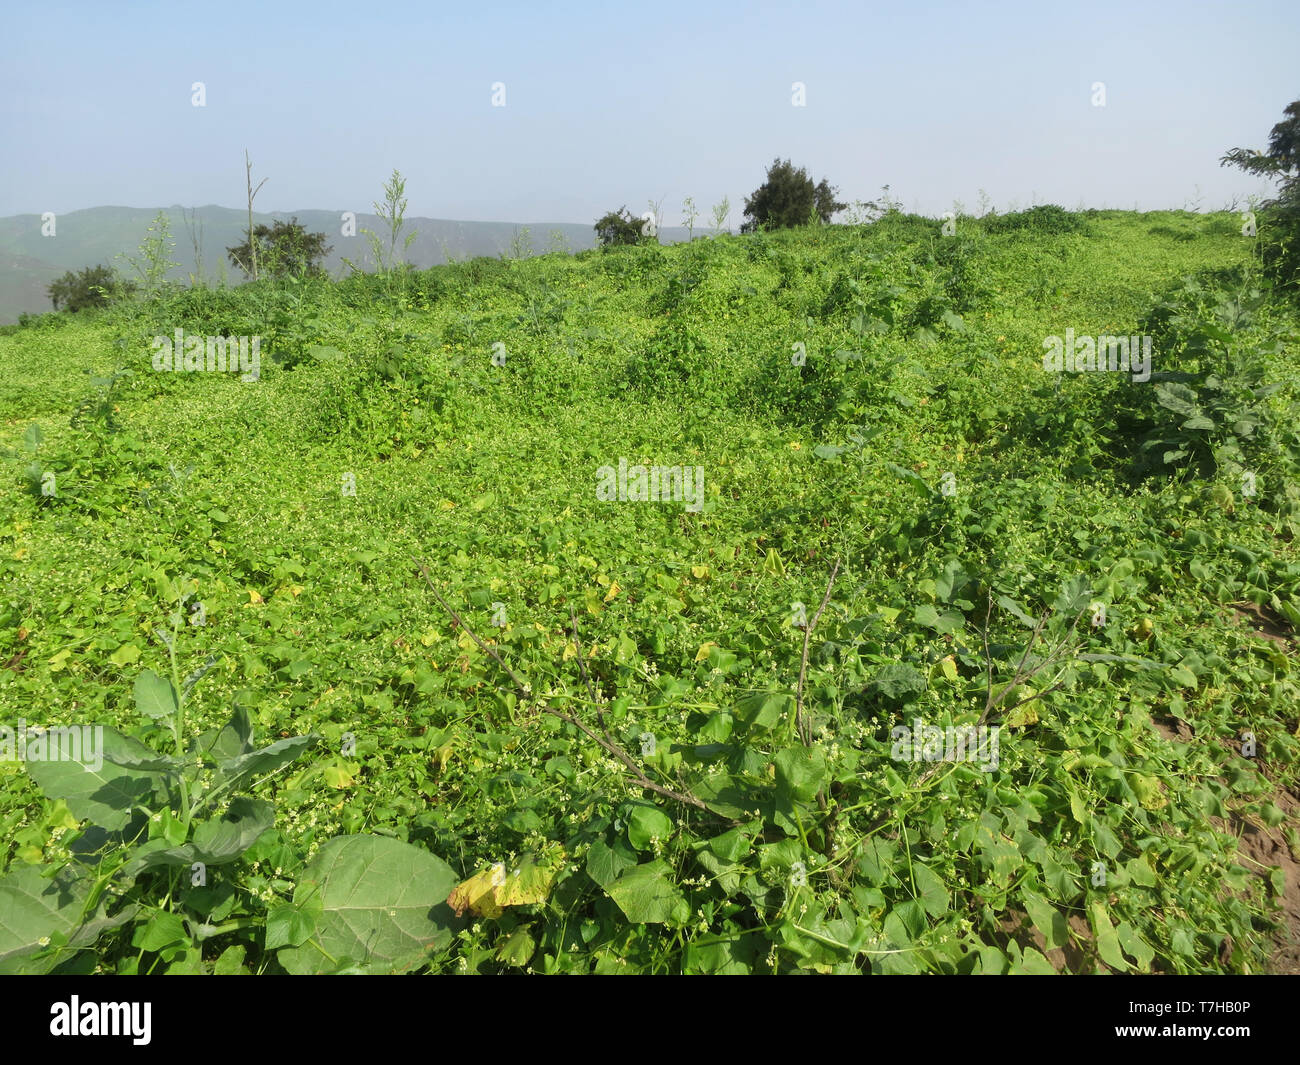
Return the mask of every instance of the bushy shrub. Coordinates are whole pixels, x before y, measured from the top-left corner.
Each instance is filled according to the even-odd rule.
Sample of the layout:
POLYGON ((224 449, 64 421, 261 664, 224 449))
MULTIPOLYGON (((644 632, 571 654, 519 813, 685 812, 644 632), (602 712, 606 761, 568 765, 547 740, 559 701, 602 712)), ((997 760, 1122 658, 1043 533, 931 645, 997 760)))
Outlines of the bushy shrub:
POLYGON ((1016 232, 1057 235, 1086 232, 1087 226, 1080 216, 1057 205, 1048 204, 1036 206, 1024 211, 987 217, 982 220, 985 231, 992 234, 1016 232))
POLYGON ((631 216, 625 206, 616 211, 609 212, 595 223, 594 227, 600 246, 609 247, 637 244, 647 237, 645 220, 631 216))
POLYGON ((69 271, 49 284, 46 289, 55 310, 62 310, 74 313, 86 309, 106 306, 115 299, 130 292, 132 287, 107 266, 98 265, 75 272, 69 271))
POLYGON ((766 181, 746 200, 744 214, 750 220, 741 225, 742 234, 765 229, 780 229, 808 225, 811 220, 818 220, 827 225, 835 214, 848 206, 835 200, 836 189, 832 188, 826 179, 815 185, 804 168, 795 168, 789 160, 781 161, 778 157, 767 171, 766 181))

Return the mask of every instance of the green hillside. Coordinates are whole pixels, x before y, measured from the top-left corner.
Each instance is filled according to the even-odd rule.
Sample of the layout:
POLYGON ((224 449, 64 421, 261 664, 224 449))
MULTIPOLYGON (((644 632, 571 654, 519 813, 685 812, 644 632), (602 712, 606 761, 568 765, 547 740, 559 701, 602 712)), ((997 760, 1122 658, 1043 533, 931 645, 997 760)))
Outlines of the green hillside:
POLYGON ((402 275, 188 290, 90 315, 50 315, 1 331, 0 407, 9 471, 0 492, 0 722, 107 725, 106 762, 94 775, 75 762, 0 760, 0 910, 0 971, 222 971, 853 972, 1296 972, 1299 965, 1296 630, 1300 623, 1297 313, 1264 285, 1234 215, 1034 211, 942 224, 893 212, 877 222, 510 260, 480 259, 402 275), (260 337, 260 374, 155 371, 153 337, 260 337), (1151 337, 1150 372, 1045 372, 1045 339, 1151 337), (678 499, 647 499, 601 499, 621 465, 678 469, 678 499), (977 758, 952 746, 965 727, 987 729, 977 758))

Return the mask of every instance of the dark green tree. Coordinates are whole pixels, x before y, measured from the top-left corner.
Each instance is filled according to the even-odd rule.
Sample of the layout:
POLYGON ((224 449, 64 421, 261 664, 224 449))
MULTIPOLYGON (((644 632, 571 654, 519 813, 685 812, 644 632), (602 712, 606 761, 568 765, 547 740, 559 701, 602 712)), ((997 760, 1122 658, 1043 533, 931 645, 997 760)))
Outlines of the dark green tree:
MULTIPOLYGON (((270 226, 263 224, 256 226, 253 231, 259 275, 266 274, 275 277, 316 275, 322 272, 321 262, 333 248, 325 245, 326 233, 308 233, 295 217, 291 221, 277 220, 270 226)), ((226 248, 231 262, 248 276, 253 276, 250 242, 246 240, 242 245, 226 248)))
POLYGON ((833 215, 848 206, 835 200, 837 189, 831 187, 826 179, 815 185, 804 168, 794 168, 789 160, 781 161, 778 157, 767 171, 767 180, 746 200, 744 214, 750 220, 742 224, 741 233, 754 232, 761 228, 772 229, 807 225, 815 214, 822 224, 828 223, 833 215))
POLYGON ((1300 99, 1289 104, 1284 110, 1285 119, 1271 129, 1268 153, 1263 153, 1256 149, 1236 148, 1230 150, 1220 159, 1221 165, 1235 166, 1249 173, 1271 177, 1280 177, 1285 185, 1295 182, 1300 175, 1300 99))
POLYGON ((643 238, 644 221, 629 214, 624 205, 617 212, 611 211, 597 221, 594 226, 599 243, 603 246, 632 245, 640 243, 643 238))
POLYGON ((1300 99, 1284 107, 1285 118, 1271 129, 1268 152, 1243 148, 1230 149, 1220 160, 1221 165, 1231 165, 1249 173, 1280 180, 1279 196, 1262 204, 1259 214, 1260 251, 1265 271, 1284 287, 1300 287, 1300 99))
POLYGON ((54 309, 75 312, 83 309, 106 306, 114 298, 127 292, 130 286, 121 281, 109 267, 102 265, 87 267, 78 272, 69 271, 49 284, 46 291, 52 301, 54 309))

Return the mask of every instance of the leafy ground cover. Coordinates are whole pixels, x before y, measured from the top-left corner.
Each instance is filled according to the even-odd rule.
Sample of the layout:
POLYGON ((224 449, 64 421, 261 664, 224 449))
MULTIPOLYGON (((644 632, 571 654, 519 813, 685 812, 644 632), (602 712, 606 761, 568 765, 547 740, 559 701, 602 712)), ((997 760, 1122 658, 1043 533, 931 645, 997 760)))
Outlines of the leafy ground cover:
POLYGON ((0 760, 0 969, 11 972, 501 972, 1282 972, 1300 967, 1295 633, 1300 617, 1296 313, 1265 286, 1232 215, 1035 211, 943 227, 921 217, 507 261, 479 260, 403 275, 186 290, 82 318, 51 314, 0 334, 0 408, 9 473, 0 484, 0 725, 103 725, 102 760, 0 760), (1066 333, 1152 337, 1151 375, 1045 372, 1043 340, 1066 333), (261 374, 156 372, 151 339, 184 335, 262 337, 261 374), (600 470, 620 464, 703 469, 699 503, 601 500, 600 470), (964 759, 931 730, 996 728, 996 746, 964 759))

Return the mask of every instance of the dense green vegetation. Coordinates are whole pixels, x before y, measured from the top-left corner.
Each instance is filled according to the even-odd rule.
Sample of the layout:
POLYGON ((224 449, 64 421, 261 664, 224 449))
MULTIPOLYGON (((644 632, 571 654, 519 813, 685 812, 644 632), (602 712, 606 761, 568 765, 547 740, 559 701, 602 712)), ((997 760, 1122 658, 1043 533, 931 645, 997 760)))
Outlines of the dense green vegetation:
POLYGON ((0 334, 0 409, 10 454, 0 497, 0 723, 109 726, 99 777, 70 762, 0 762, 2 971, 204 972, 432 971, 643 972, 1260 972, 1276 966, 1300 849, 1295 810, 1300 599, 1296 311, 1270 288, 1236 216, 1035 210, 1007 218, 937 221, 890 212, 870 226, 829 226, 349 277, 267 278, 240 288, 171 290, 84 316, 46 315, 0 334), (1150 380, 1118 372, 1046 373, 1043 340, 1067 331, 1153 337, 1150 380), (156 341, 184 336, 261 337, 261 374, 154 371, 156 341), (701 503, 600 500, 600 470, 621 463, 704 469, 701 503), (902 759, 891 728, 997 725, 997 761, 902 759))

